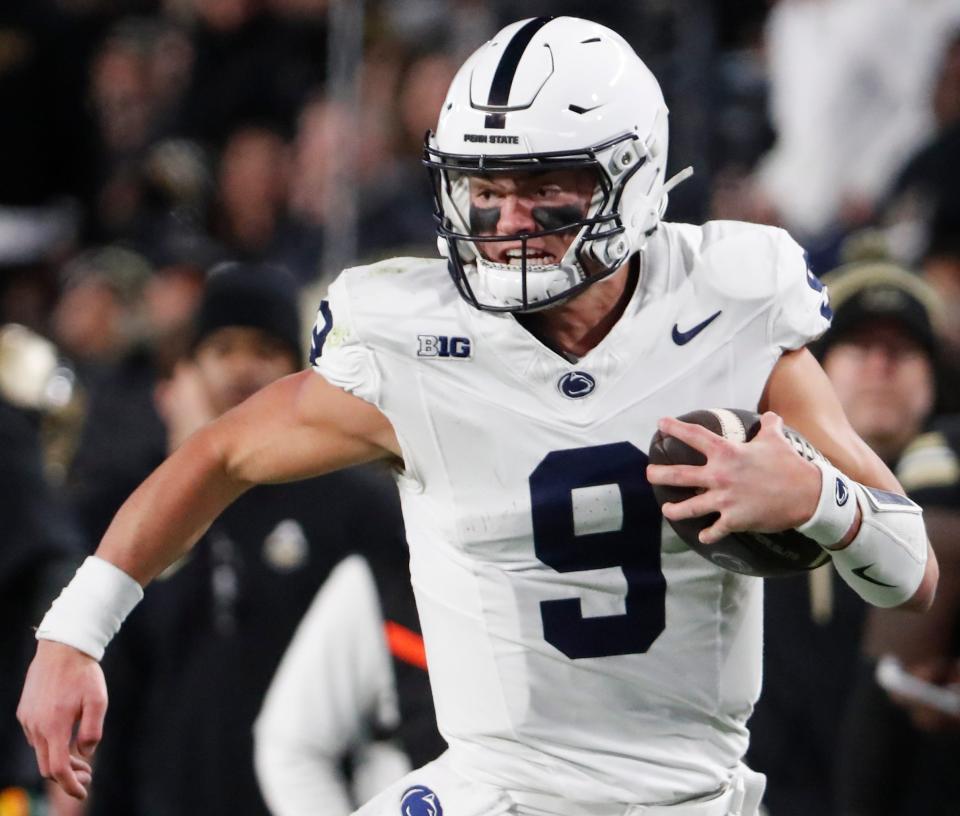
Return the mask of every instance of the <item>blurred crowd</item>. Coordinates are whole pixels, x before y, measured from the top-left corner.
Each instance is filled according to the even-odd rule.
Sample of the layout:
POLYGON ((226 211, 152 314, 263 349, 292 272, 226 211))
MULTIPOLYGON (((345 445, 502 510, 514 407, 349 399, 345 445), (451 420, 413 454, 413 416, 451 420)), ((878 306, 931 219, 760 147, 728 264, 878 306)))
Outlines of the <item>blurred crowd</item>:
MULTIPOLYGON (((866 278, 922 302, 925 319, 900 321, 931 366, 929 404, 906 405, 893 424, 911 432, 880 453, 891 465, 944 413, 960 410, 960 5, 950 0, 531 0, 520 7, 504 0, 5 0, 0 5, 0 435, 5 519, 15 518, 0 544, 0 695, 0 815, 29 813, 29 796, 44 796, 11 714, 30 649, 29 629, 81 554, 92 550, 122 500, 189 430, 245 395, 249 377, 214 406, 199 392, 196 354, 211 332, 234 326, 259 329, 303 355, 293 325, 255 325, 241 311, 224 322, 201 322, 211 294, 210 270, 229 260, 260 281, 309 323, 326 286, 342 267, 393 255, 436 254, 431 191, 419 155, 458 64, 489 35, 518 15, 570 14, 592 18, 623 33, 661 81, 671 113, 670 174, 689 164, 697 174, 671 194, 668 220, 742 219, 785 226, 806 249, 816 276, 849 264, 882 264, 900 271, 866 278), (921 297, 897 274, 928 288, 921 297)), ((864 615, 836 620, 846 605, 824 600, 824 588, 799 582, 768 629, 800 616, 810 624, 810 649, 833 643, 841 657, 823 694, 853 689, 864 615)), ((807 813, 836 813, 831 784, 790 779, 766 733, 800 726, 768 707, 759 724, 770 764, 755 756, 754 765, 818 795, 780 794, 807 813)), ((281 620, 270 669, 337 558, 318 564, 281 620)), ((217 604, 223 589, 223 546, 213 541, 204 575, 217 604)), ((810 767, 825 772, 841 737, 831 728, 819 734, 810 767)), ((767 679, 771 700, 800 669, 789 663, 767 679)), ((377 507, 394 538, 400 523, 390 497, 377 507)), ((133 813, 146 795, 128 791, 115 812, 133 813)), ((881 653, 880 622, 865 653, 869 660, 881 653)), ((297 545, 284 533, 281 560, 297 545)), ((855 366, 838 383, 866 376, 855 366)), ((106 750, 127 750, 116 733, 106 750)), ((262 697, 270 676, 263 674, 255 688, 262 697)), ((948 608, 940 631, 956 621, 948 608)), ((338 557, 363 545, 345 543, 338 557)), ((286 362, 262 383, 289 370, 286 362)), ((247 351, 263 363, 268 351, 247 351)), ((771 816, 793 812, 783 803, 771 816)))

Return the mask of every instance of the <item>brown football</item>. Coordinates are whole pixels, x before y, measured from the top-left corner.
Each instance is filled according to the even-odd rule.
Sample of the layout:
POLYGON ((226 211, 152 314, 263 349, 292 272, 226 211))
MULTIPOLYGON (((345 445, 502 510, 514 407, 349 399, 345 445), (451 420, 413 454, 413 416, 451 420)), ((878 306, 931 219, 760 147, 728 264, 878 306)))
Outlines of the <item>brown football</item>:
MULTIPOLYGON (((719 514, 714 514, 668 523, 691 549, 718 566, 737 573, 761 577, 783 576, 815 569, 830 560, 829 554, 811 539, 794 530, 777 533, 734 533, 711 545, 702 544, 698 537, 699 532, 712 524, 719 514)), ((754 412, 738 409, 695 410, 677 418, 683 421, 698 424, 724 437, 749 442, 760 430, 760 415, 754 412)), ((706 461, 704 455, 680 440, 657 431, 650 444, 649 457, 650 464, 678 464, 703 465, 706 461)), ((681 501, 696 494, 697 488, 652 485, 658 504, 681 501)), ((821 456, 803 436, 791 429, 785 427, 784 432, 799 454, 811 459, 821 456)))

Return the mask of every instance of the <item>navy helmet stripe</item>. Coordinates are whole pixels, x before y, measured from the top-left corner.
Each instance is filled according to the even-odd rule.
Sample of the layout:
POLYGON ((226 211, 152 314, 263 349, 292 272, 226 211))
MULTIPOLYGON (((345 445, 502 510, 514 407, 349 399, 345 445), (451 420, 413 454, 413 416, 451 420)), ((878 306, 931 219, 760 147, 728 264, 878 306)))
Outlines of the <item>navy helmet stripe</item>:
MULTIPOLYGON (((539 17, 531 20, 516 32, 506 47, 494 74, 487 103, 491 106, 507 106, 513 80, 520 61, 527 47, 534 36, 553 17, 539 17)), ((486 117, 486 127, 505 127, 505 116, 501 114, 491 114, 486 117)))

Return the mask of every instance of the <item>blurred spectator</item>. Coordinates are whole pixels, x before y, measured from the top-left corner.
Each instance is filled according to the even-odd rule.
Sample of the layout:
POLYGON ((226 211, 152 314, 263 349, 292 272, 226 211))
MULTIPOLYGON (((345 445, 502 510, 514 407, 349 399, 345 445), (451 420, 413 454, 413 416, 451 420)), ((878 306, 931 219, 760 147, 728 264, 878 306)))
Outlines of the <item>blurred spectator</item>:
POLYGON ((144 294, 157 286, 151 265, 139 254, 114 246, 86 252, 66 266, 63 273, 64 291, 53 315, 54 332, 77 371, 86 405, 77 439, 68 446, 76 450, 67 466, 66 492, 84 532, 91 542, 99 539, 122 498, 165 456, 165 433, 152 401, 158 373, 147 341, 150 335, 145 308, 144 294))
POLYGON ((77 367, 83 380, 92 382, 109 367, 117 363, 142 337, 144 328, 141 311, 142 295, 153 271, 148 262, 138 254, 116 245, 86 251, 65 266, 62 273, 62 292, 52 317, 52 330, 57 341, 77 367))
POLYGON ((25 670, 34 647, 32 630, 61 586, 80 562, 85 547, 61 503, 45 479, 38 430, 40 411, 61 403, 68 395, 69 383, 56 381, 56 354, 48 342, 21 327, 5 326, 0 331, 0 510, 4 522, 0 546, 0 660, 4 668, 0 673, 0 812, 24 814, 45 812, 40 804, 43 789, 36 763, 27 751, 14 715, 19 695, 15 678, 25 670), (35 811, 27 804, 33 799, 35 811))
POLYGON ((154 104, 149 55, 150 34, 132 20, 113 30, 102 45, 91 68, 91 101, 97 116, 101 143, 108 153, 123 154, 143 148, 151 134, 154 104))
MULTIPOLYGON (((295 229, 291 230, 279 258, 305 283, 339 271, 322 269, 323 247, 330 240, 329 229, 343 218, 345 208, 354 208, 362 203, 366 189, 386 183, 392 168, 392 153, 383 112, 369 107, 358 113, 340 102, 331 101, 324 93, 316 93, 307 103, 300 114, 293 150, 292 171, 290 175, 289 207, 295 229), (361 121, 366 116, 370 121, 361 121)), ((357 231, 358 253, 370 252, 381 229, 390 230, 389 223, 372 223, 362 219, 357 231)))
POLYGON ((255 756, 258 781, 274 816, 307 816, 316 812, 317 802, 324 802, 324 816, 345 816, 405 773, 439 756, 446 747, 436 728, 425 654, 409 578, 406 548, 374 549, 364 545, 362 555, 350 556, 337 566, 322 587, 295 634, 271 684, 255 727, 255 756))
POLYGON ((943 233, 942 225, 931 224, 931 219, 941 219, 944 212, 960 213, 960 22, 958 22, 942 57, 932 94, 931 105, 935 123, 935 132, 900 169, 884 207, 884 220, 887 224, 892 250, 898 256, 914 261, 923 253, 924 243, 932 243, 934 230, 943 233))
POLYGON ((940 581, 933 607, 923 616, 908 616, 893 610, 873 609, 868 612, 861 665, 846 713, 836 752, 835 773, 841 816, 949 816, 955 815, 960 798, 960 779, 956 772, 956 758, 960 753, 960 530, 960 418, 954 416, 941 421, 911 444, 901 459, 896 473, 909 495, 923 507, 928 533, 940 565, 940 581), (895 658, 911 677, 954 690, 954 711, 950 713, 882 689, 877 680, 877 660, 895 658))
POLYGON ((267 258, 279 242, 285 217, 289 171, 289 149, 283 137, 275 128, 261 125, 244 125, 231 132, 224 145, 220 160, 217 189, 218 193, 217 207, 214 217, 216 235, 231 254, 252 258, 267 258))
MULTIPOLYGON (((435 254, 434 241, 426 237, 434 234, 433 199, 428 177, 419 161, 423 148, 424 134, 436 128, 439 113, 457 66, 448 56, 435 52, 429 52, 412 61, 402 75, 395 104, 399 125, 398 156, 380 160, 378 171, 366 184, 361 196, 360 251, 364 257, 392 254, 431 255, 435 254)), ((366 163, 361 155, 361 165, 366 163)))
POLYGON ((772 115, 778 141, 758 173, 759 188, 783 223, 802 241, 829 241, 873 217, 879 197, 884 194, 902 160, 933 131, 930 94, 943 46, 960 17, 960 7, 952 0, 783 0, 775 5, 768 20, 772 115))
MULTIPOLYGON (((292 170, 290 176, 290 211, 302 223, 311 225, 320 230, 335 202, 334 192, 328 189, 330 174, 328 164, 336 159, 347 132, 347 114, 342 108, 327 100, 321 95, 316 95, 307 102, 300 114, 293 152, 292 170)), ((315 269, 310 278, 316 274, 315 269)))
POLYGON ((956 413, 960 411, 960 197, 951 202, 944 201, 934 212, 929 228, 929 239, 922 263, 922 276, 934 290, 942 306, 944 319, 941 341, 944 375, 942 395, 945 410, 956 413))
POLYGON ((190 85, 183 104, 180 126, 182 134, 209 144, 221 143, 240 123, 258 120, 280 122, 285 128, 291 125, 308 89, 322 82, 325 72, 325 24, 301 4, 289 4, 284 10, 290 22, 277 19, 262 0, 190 0, 197 15, 193 41, 196 56, 190 85))
POLYGON ((58 291, 56 265, 43 261, 38 262, 7 265, 0 263, 0 323, 11 322, 27 326, 36 331, 43 332, 48 330, 51 312, 58 291))
MULTIPOLYGON (((408 52, 415 53, 428 42, 433 48, 441 47, 459 64, 471 53, 482 38, 493 35, 498 29, 504 13, 501 2, 482 0, 394 0, 382 4, 380 9, 386 29, 408 52)), ((540 13, 529 0, 523 14, 532 17, 540 13)), ((516 11, 512 10, 510 19, 518 18, 516 11)), ((555 9, 549 13, 558 15, 562 12, 555 9)))
POLYGON ((127 234, 132 228, 145 204, 146 186, 144 163, 153 142, 169 129, 188 86, 192 57, 190 42, 181 30, 156 18, 127 18, 114 25, 99 48, 91 66, 89 95, 99 135, 98 190, 95 229, 101 234, 117 237, 127 234))
POLYGON ((79 210, 71 204, 64 203, 45 207, 0 207, 0 324, 10 322, 25 325, 38 332, 45 333, 49 330, 50 313, 58 293, 57 268, 76 248, 80 216, 79 210))
MULTIPOLYGON (((839 813, 834 783, 840 727, 857 670, 865 608, 831 568, 823 568, 807 575, 769 581, 765 595, 764 689, 750 724, 752 736, 748 762, 769 777, 764 801, 772 816, 828 816, 839 813), (810 660, 814 652, 823 659, 810 660)), ((935 296, 914 274, 888 263, 863 263, 846 266, 825 277, 834 314, 833 326, 814 347, 854 430, 893 468, 910 442, 926 427, 935 406, 937 355, 935 296)))
POLYGON ((843 267, 826 278, 834 311, 833 323, 819 350, 824 369, 831 381, 848 418, 859 434, 883 460, 893 467, 909 442, 919 434, 934 411, 937 390, 935 378, 939 355, 940 306, 933 291, 913 274, 896 266, 880 263, 863 263, 843 267))
POLYGON ((143 169, 145 189, 145 216, 150 220, 144 226, 146 234, 139 237, 146 243, 152 238, 164 238, 173 226, 197 228, 204 224, 208 215, 213 188, 213 174, 207 154, 197 143, 184 139, 166 139, 153 145, 145 158, 143 169))
POLYGON ((342 140, 350 132, 344 119, 334 113, 337 108, 318 101, 305 107, 296 143, 292 147, 274 124, 248 124, 239 126, 229 137, 221 154, 215 204, 211 217, 215 238, 232 256, 281 266, 291 271, 300 282, 314 281, 319 274, 321 253, 331 207, 346 207, 345 193, 335 196, 332 205, 327 200, 330 161, 346 162, 342 140))
MULTIPOLYGON (((191 813, 256 816, 268 814, 254 779, 252 726, 271 677, 296 626, 332 567, 350 550, 368 546, 376 550, 404 547, 396 489, 384 471, 363 468, 292 484, 255 487, 236 502, 207 533, 190 556, 163 574, 113 645, 104 665, 113 691, 103 744, 98 752, 91 814, 178 816, 191 813)), ((267 383, 300 368, 301 351, 293 281, 278 270, 256 265, 228 264, 216 268, 209 277, 198 314, 192 354, 157 397, 170 446, 176 446, 195 428, 235 405, 267 383)))
POLYGON ((433 234, 433 203, 428 178, 419 163, 425 132, 433 128, 456 66, 442 53, 428 52, 412 60, 402 73, 394 54, 385 51, 376 53, 364 63, 363 104, 356 112, 320 93, 312 97, 301 113, 294 145, 289 207, 297 228, 282 248, 281 261, 298 270, 298 276, 307 281, 335 271, 319 269, 325 231, 354 197, 358 210, 357 257, 372 258, 399 251, 411 254, 434 253, 433 241, 426 242, 424 237, 433 234), (356 189, 344 191, 343 179, 356 189))
POLYGON ((147 284, 144 293, 144 314, 147 325, 148 339, 155 370, 159 376, 166 377, 172 374, 176 362, 186 354, 190 337, 190 327, 201 296, 203 285, 203 266, 186 260, 178 261, 170 258, 167 263, 160 266, 147 284))

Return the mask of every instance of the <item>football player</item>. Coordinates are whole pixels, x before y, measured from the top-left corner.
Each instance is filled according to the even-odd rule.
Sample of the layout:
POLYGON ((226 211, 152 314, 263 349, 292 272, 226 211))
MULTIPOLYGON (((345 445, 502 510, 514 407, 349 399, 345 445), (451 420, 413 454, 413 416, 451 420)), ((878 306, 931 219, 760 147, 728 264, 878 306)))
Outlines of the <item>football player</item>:
POLYGON ((467 816, 494 814, 754 814, 764 781, 742 765, 749 715, 760 686, 762 581, 723 571, 694 553, 664 528, 650 482, 701 487, 698 496, 662 509, 671 519, 718 514, 701 536, 708 544, 732 530, 777 531, 796 527, 834 551, 834 564, 868 602, 926 608, 938 579, 920 515, 886 467, 852 431, 822 371, 803 346, 828 328, 830 312, 823 286, 806 270, 802 251, 783 231, 736 222, 697 226, 660 222, 666 205, 667 110, 657 81, 620 35, 584 19, 535 17, 506 27, 468 59, 453 81, 424 156, 435 185, 442 260, 395 259, 345 272, 331 288, 314 330, 314 367, 271 385, 193 436, 129 498, 99 546, 43 620, 18 715, 43 770, 80 798, 107 701, 97 658, 150 579, 184 552, 223 508, 253 483, 299 478, 382 457, 395 463, 438 720, 450 750, 371 800, 358 813, 467 816), (763 430, 746 445, 670 418, 709 405, 763 410, 763 430), (657 427, 706 453, 704 467, 647 466, 647 442, 657 427), (780 431, 784 420, 802 432, 834 463, 812 464, 798 456, 780 431))

